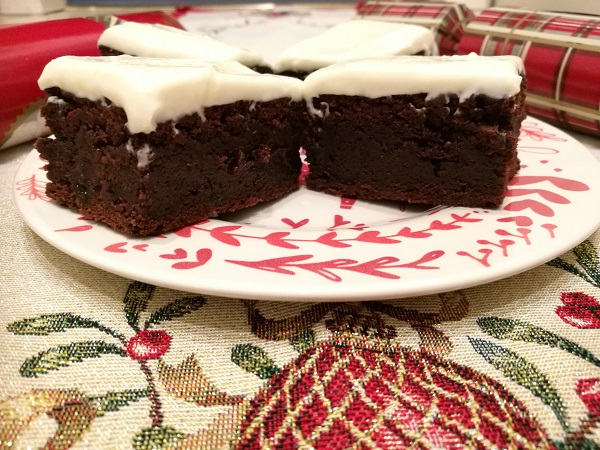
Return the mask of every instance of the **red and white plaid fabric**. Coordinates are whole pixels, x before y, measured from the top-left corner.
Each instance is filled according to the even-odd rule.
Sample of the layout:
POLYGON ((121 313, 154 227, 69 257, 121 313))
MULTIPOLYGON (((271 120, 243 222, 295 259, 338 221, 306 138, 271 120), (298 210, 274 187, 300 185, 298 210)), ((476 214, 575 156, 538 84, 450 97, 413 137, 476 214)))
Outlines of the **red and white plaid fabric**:
POLYGON ((528 113, 563 127, 598 135, 600 131, 600 16, 571 15, 502 8, 491 8, 481 12, 466 25, 458 47, 458 53, 463 54, 474 52, 483 55, 513 54, 523 57, 529 85, 528 102, 528 113))
POLYGON ((382 20, 416 24, 430 28, 436 32, 436 41, 441 55, 455 54, 463 31, 463 24, 474 15, 465 5, 440 2, 416 2, 392 0, 367 0, 358 2, 356 9, 359 16, 382 20))

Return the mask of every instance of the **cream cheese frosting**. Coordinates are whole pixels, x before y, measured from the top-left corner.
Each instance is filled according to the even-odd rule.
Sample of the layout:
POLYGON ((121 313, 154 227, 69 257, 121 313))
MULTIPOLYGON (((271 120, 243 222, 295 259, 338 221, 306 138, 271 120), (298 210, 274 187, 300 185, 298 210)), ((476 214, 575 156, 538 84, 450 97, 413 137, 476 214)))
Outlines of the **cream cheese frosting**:
POLYGON ((205 34, 191 32, 159 24, 147 24, 132 22, 125 22, 108 28, 101 34, 97 45, 102 45, 129 55, 148 57, 181 58, 197 58, 212 61, 236 61, 249 67, 266 66, 267 64, 261 56, 250 51, 217 40, 205 34))
POLYGON ((338 24, 320 34, 297 43, 281 53, 274 63, 273 68, 276 73, 286 71, 309 72, 337 63, 345 61, 370 57, 381 57, 401 55, 409 55, 422 52, 426 55, 437 54, 434 33, 430 30, 424 27, 416 25, 363 19, 356 19, 338 24))
POLYGON ((315 71, 304 80, 304 93, 307 100, 325 94, 359 96, 374 98, 395 95, 426 93, 430 99, 440 95, 457 94, 462 101, 474 94, 482 94, 495 98, 505 98, 515 95, 520 91, 523 69, 522 59, 515 56, 479 56, 473 53, 469 55, 439 56, 403 56, 384 58, 374 58, 347 62, 334 65, 315 71))
POLYGON ((149 133, 156 129, 156 124, 169 120, 175 120, 187 114, 202 113, 205 107, 227 104, 242 100, 260 102, 284 98, 298 101, 303 99, 301 80, 275 75, 259 74, 236 62, 213 63, 194 59, 172 59, 123 56, 95 57, 63 56, 48 62, 37 82, 41 89, 57 87, 78 97, 94 101, 108 99, 114 104, 124 109, 128 119, 127 126, 131 133, 149 133))

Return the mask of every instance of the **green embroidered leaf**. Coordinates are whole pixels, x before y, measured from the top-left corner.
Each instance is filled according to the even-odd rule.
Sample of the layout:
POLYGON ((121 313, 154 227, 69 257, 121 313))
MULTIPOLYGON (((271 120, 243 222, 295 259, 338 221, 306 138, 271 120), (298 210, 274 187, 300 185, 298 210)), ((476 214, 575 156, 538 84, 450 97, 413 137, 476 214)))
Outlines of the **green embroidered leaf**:
POLYGON ((88 402, 94 405, 97 410, 97 416, 103 415, 107 412, 114 412, 131 403, 137 401, 142 398, 150 397, 150 390, 146 389, 142 389, 140 390, 110 391, 104 395, 98 396, 91 396, 87 397, 88 402))
POLYGON ((102 328, 98 322, 69 313, 59 313, 42 315, 37 317, 25 319, 13 322, 7 325, 8 331, 18 335, 47 335, 53 332, 63 332, 67 329, 80 328, 102 328))
POLYGON ((566 419, 566 409, 558 393, 548 378, 534 365, 530 363, 514 352, 491 342, 481 339, 468 337, 471 344, 476 351, 490 364, 505 375, 509 379, 526 388, 534 395, 551 408, 564 430, 567 432, 569 428, 566 419))
POLYGON ((85 342, 77 342, 66 345, 57 346, 44 351, 33 357, 27 359, 21 366, 20 371, 22 376, 31 378, 69 365, 75 362, 80 362, 87 358, 99 357, 103 354, 114 354, 122 356, 126 356, 125 351, 119 346, 101 341, 87 341, 85 342))
POLYGON ((559 450, 600 450, 600 445, 599 445, 592 441, 587 439, 579 439, 577 440, 573 440, 564 442, 560 441, 554 441, 555 447, 559 450))
POLYGON ((180 298, 161 308, 151 315, 148 321, 149 324, 157 324, 169 320, 180 317, 195 311, 202 307, 206 303, 204 297, 198 296, 196 297, 180 298))
POLYGON ((166 445, 170 444, 171 448, 175 448, 178 441, 184 440, 185 434, 176 430, 175 428, 169 427, 154 427, 150 428, 147 428, 136 434, 133 441, 133 448, 136 450, 162 450, 166 445))
POLYGON ((135 281, 130 284, 124 298, 125 308, 124 308, 128 324, 129 324, 134 331, 139 331, 138 323, 140 314, 147 308, 148 302, 150 300, 154 290, 154 286, 140 282, 135 281))
POLYGON ((213 382, 206 378, 202 368, 198 363, 193 353, 178 365, 171 365, 167 364, 162 360, 158 360, 158 370, 159 380, 164 388, 171 394, 187 402, 195 404, 202 407, 206 406, 210 407, 215 406, 230 406, 238 404, 243 401, 243 396, 239 395, 231 395, 215 386, 213 382))
POLYGON ((593 280, 593 284, 597 287, 600 287, 600 266, 597 252, 593 245, 589 240, 585 240, 573 249, 578 261, 589 277, 593 280))
POLYGON ((594 281, 590 278, 583 272, 573 265, 565 261, 560 258, 556 258, 546 263, 547 265, 561 269, 566 271, 581 278, 585 281, 589 283, 594 285, 594 281))
POLYGON ((268 379, 277 374, 281 370, 275 363, 266 353, 264 350, 251 344, 240 344, 233 347, 231 353, 231 360, 240 367, 262 379, 268 379))
POLYGON ((506 339, 515 341, 532 342, 547 346, 564 350, 593 364, 600 367, 600 360, 587 350, 576 343, 555 334, 542 328, 519 320, 494 317, 483 317, 477 319, 477 323, 482 330, 488 334, 498 339, 506 339))
POLYGON ((314 330, 308 329, 296 335, 291 337, 289 342, 292 346, 298 353, 302 353, 315 346, 316 344, 316 340, 314 330))

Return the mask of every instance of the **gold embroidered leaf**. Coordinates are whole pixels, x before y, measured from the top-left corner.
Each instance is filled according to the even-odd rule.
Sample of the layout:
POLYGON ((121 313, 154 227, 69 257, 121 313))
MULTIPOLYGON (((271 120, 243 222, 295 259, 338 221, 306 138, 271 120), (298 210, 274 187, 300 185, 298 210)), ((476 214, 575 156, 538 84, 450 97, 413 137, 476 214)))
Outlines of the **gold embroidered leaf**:
POLYGON ((231 442, 237 442, 241 433, 241 425, 247 409, 247 403, 243 402, 218 415, 210 424, 207 428, 200 429, 197 433, 187 434, 180 440, 164 445, 162 450, 186 450, 209 449, 231 449, 231 442))
POLYGON ((243 397, 229 394, 218 390, 205 376, 194 355, 190 355, 181 364, 174 366, 169 365, 160 360, 158 366, 159 379, 167 390, 185 401, 196 404, 200 406, 212 406, 233 405, 242 401, 243 397))
POLYGON ((33 389, 19 395, 11 397, 0 402, 0 442, 11 448, 16 447, 19 437, 30 425, 33 420, 43 415, 48 415, 57 421, 58 427, 54 435, 49 437, 45 447, 54 450, 61 450, 70 448, 73 444, 80 440, 82 435, 86 432, 96 416, 97 410, 93 404, 89 402, 81 392, 76 389, 33 389))

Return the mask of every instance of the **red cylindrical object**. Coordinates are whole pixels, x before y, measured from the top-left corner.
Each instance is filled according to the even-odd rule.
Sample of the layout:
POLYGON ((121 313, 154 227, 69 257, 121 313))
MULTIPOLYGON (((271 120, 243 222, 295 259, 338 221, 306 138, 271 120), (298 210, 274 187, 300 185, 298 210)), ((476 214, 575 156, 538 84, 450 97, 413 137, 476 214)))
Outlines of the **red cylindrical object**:
POLYGON ((478 13, 465 27, 465 32, 459 44, 458 53, 465 54, 473 52, 483 55, 498 55, 511 54, 523 58, 528 84, 527 107, 530 114, 562 127, 600 136, 600 22, 596 16, 573 15, 504 8, 491 8, 478 13))
POLYGON ((356 4, 357 15, 373 20, 382 20, 420 25, 432 29, 436 35, 436 42, 441 55, 448 55, 455 54, 460 40, 462 36, 464 23, 474 16, 470 9, 464 5, 454 3, 393 0, 363 0, 356 4))

